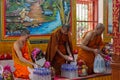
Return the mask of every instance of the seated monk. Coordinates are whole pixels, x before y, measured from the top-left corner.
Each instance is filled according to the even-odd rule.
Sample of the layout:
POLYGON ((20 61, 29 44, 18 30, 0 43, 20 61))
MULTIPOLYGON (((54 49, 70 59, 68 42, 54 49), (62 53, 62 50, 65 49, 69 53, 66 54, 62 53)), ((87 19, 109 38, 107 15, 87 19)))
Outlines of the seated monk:
POLYGON ((54 33, 52 33, 52 34, 49 41, 46 53, 46 60, 50 62, 52 67, 55 69, 55 73, 56 75, 60 75, 61 73, 61 65, 65 63, 67 62, 65 61, 71 62, 69 61, 73 61, 74 57, 73 58, 72 47, 71 33, 69 31, 70 26, 69 25, 65 25, 63 26, 54 33))
POLYGON ((29 75, 30 73, 27 68, 28 67, 32 68, 34 66, 38 66, 36 64, 32 62, 31 55, 29 51, 29 49, 27 41, 28 40, 30 36, 30 32, 27 30, 25 30, 21 32, 21 34, 20 38, 16 41, 14 43, 12 51, 12 56, 14 63, 15 71, 14 72, 14 76, 17 78, 29 79, 29 75))
POLYGON ((88 31, 84 36, 82 39, 80 46, 80 48, 78 54, 77 61, 82 60, 84 60, 86 64, 88 67, 88 74, 93 74, 93 71, 94 59, 97 54, 101 52, 101 50, 104 46, 104 43, 103 45, 101 34, 103 33, 104 29, 104 25, 102 23, 98 23, 94 30, 88 31))

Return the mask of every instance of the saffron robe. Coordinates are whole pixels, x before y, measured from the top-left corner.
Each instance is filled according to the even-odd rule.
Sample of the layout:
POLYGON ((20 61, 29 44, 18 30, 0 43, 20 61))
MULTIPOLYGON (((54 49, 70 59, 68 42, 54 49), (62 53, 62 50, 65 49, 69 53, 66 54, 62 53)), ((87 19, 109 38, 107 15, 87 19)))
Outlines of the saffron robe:
MULTIPOLYGON (((15 51, 13 47, 12 52, 12 56, 14 63, 15 71, 14 72, 14 76, 18 78, 29 79, 29 75, 30 73, 27 68, 29 66, 31 69, 32 67, 33 66, 29 64, 21 61, 19 59, 16 52, 15 51)), ((26 59, 32 62, 31 56, 29 52, 29 50, 28 43, 27 43, 22 47, 21 52, 22 50, 22 56, 26 59)))
MULTIPOLYGON (((61 71, 61 65, 65 63, 66 62, 64 58, 60 56, 60 55, 57 51, 57 49, 62 53, 65 55, 68 55, 66 47, 66 45, 64 44, 68 43, 69 45, 69 46, 71 53, 73 52, 72 48, 72 44, 71 35, 68 31, 68 34, 63 34, 60 29, 55 32, 57 33, 52 33, 52 34, 49 41, 47 48, 46 55, 46 60, 49 61, 50 61, 52 68, 53 66, 55 70, 55 74, 58 75, 60 75, 61 71)), ((74 54, 71 54, 73 58, 74 58, 73 55, 74 54)))
MULTIPOLYGON (((93 71, 93 67, 95 55, 94 53, 90 51, 85 50, 84 51, 81 47, 78 52, 78 54, 77 61, 81 60, 80 59, 85 61, 85 62, 88 67, 88 74, 93 74, 94 72, 93 71)), ((104 43, 103 43, 101 35, 97 36, 95 36, 92 41, 91 39, 87 45, 89 47, 95 49, 102 49, 104 45, 104 43)), ((87 33, 86 33, 83 38, 84 40, 84 38, 87 33)))

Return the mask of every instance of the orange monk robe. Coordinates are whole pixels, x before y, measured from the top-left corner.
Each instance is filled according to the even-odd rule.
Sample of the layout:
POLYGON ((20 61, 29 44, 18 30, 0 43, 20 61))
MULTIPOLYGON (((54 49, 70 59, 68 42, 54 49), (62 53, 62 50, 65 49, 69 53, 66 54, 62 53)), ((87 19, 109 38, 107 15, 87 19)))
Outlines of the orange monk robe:
MULTIPOLYGON (((49 60, 53 68, 54 66, 56 74, 56 75, 60 75, 61 71, 60 72, 61 66, 61 65, 65 63, 66 62, 64 58, 59 55, 59 53, 57 53, 57 49, 59 49, 64 55, 68 55, 67 51, 65 47, 65 43, 68 42, 70 49, 71 53, 72 51, 72 45, 71 34, 69 33, 66 35, 62 33, 61 32, 60 28, 58 31, 57 29, 57 32, 52 34, 50 38, 50 41, 49 41, 46 53, 46 59, 48 62, 49 60)), ((73 57, 73 54, 72 55, 73 57)))
MULTIPOLYGON (((78 52, 78 54, 77 61, 81 60, 80 59, 85 61, 85 62, 88 67, 88 74, 92 74, 93 72, 93 67, 95 55, 93 52, 87 51, 80 48, 78 52)), ((104 47, 104 44, 103 44, 101 36, 98 36, 94 37, 94 39, 89 41, 90 42, 86 45, 89 47, 95 49, 97 48, 98 50, 98 48, 101 49, 104 47)), ((85 37, 84 35, 83 39, 85 37)), ((86 34, 85 33, 85 35, 86 35, 86 34)))
MULTIPOLYGON (((30 73, 27 68, 29 66, 31 69, 32 67, 33 66, 29 64, 24 62, 20 61, 14 49, 14 47, 12 51, 12 56, 14 63, 15 71, 14 72, 14 76, 18 78, 20 78, 29 79, 29 75, 30 73)), ((21 50, 22 52, 22 56, 26 59, 32 62, 32 60, 30 56, 28 45, 28 43, 26 43, 21 50)))

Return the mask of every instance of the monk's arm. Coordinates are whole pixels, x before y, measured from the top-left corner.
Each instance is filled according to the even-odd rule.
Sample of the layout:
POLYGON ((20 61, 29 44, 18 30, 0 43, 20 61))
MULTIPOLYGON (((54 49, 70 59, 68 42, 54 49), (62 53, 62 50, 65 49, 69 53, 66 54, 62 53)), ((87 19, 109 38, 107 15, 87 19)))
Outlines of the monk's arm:
POLYGON ((83 50, 92 51, 93 52, 95 50, 87 46, 87 45, 89 42, 92 36, 92 33, 90 32, 88 33, 87 33, 83 40, 81 42, 80 46, 83 50))
POLYGON ((69 60, 69 56, 67 55, 62 54, 62 53, 58 48, 57 51, 61 57, 63 57, 65 60, 70 61, 72 60, 69 60))
POLYGON ((82 41, 80 45, 80 47, 84 50, 93 52, 96 56, 97 55, 99 51, 99 49, 94 49, 90 47, 87 46, 87 45, 91 39, 92 35, 93 36, 92 32, 89 32, 89 34, 88 32, 82 41))
POLYGON ((101 52, 103 48, 105 45, 106 44, 102 41, 102 37, 100 38, 99 47, 100 53, 102 57, 106 57, 106 55, 101 52))
POLYGON ((65 57, 64 54, 62 54, 62 53, 58 48, 57 51, 61 57, 62 56, 64 58, 65 57))
POLYGON ((71 53, 69 45, 70 44, 66 43, 67 53, 68 51, 69 56, 72 56, 72 51, 71 53))
POLYGON ((14 46, 14 50, 15 50, 18 57, 22 62, 28 63, 34 66, 35 66, 35 64, 27 60, 22 56, 22 51, 21 53, 20 47, 18 43, 15 43, 14 46))
POLYGON ((99 45, 99 49, 102 50, 105 45, 105 44, 102 39, 102 36, 100 39, 99 45))

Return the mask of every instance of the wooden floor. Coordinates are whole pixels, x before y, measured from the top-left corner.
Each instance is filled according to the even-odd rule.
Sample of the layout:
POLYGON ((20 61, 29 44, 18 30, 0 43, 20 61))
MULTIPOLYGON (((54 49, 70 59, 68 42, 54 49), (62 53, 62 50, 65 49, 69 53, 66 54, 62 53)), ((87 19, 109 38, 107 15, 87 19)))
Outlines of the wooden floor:
POLYGON ((112 80, 111 75, 112 74, 94 74, 92 75, 81 77, 76 78, 72 79, 65 78, 57 77, 52 80, 112 80))

